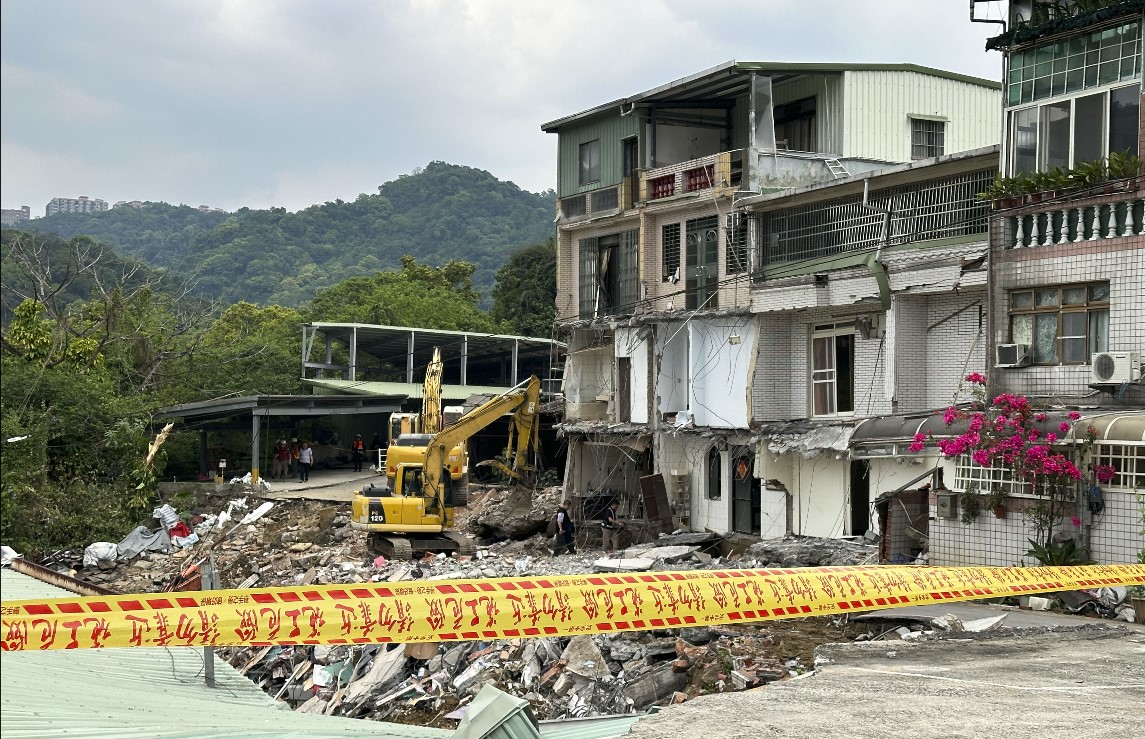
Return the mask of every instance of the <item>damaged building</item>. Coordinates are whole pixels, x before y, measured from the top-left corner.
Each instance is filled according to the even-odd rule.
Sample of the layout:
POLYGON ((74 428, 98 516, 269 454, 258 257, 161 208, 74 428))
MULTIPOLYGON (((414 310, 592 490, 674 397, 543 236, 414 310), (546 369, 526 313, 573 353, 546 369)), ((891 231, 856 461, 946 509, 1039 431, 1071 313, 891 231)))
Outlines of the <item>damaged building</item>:
POLYGON ((983 368, 988 206, 976 198, 997 172, 997 83, 912 65, 828 65, 735 62, 542 126, 558 136, 558 318, 569 340, 564 375, 568 453, 566 489, 588 519, 609 498, 619 498, 621 515, 661 521, 664 526, 754 534, 861 535, 872 527, 872 489, 914 472, 901 465, 872 479, 872 463, 850 458, 850 434, 864 417, 931 410, 950 401, 962 369, 983 368))
MULTIPOLYGON (((1145 472, 1140 351, 1145 343, 1142 188, 1138 177, 1053 197, 1029 197, 1012 207, 982 198, 998 177, 1074 165, 1087 150, 1106 158, 1118 147, 1140 150, 1141 22, 1139 8, 1078 19, 1070 32, 1085 46, 1116 48, 1118 64, 1079 78, 1072 92, 996 83, 908 65, 845 66, 731 63, 543 126, 559 136, 558 319, 569 341, 564 373, 568 451, 566 492, 588 519, 610 498, 621 500, 621 514, 667 527, 757 535, 883 536, 884 559, 952 564, 1016 564, 1026 552, 1029 524, 1021 514, 1002 522, 957 520, 957 496, 991 484, 990 474, 964 461, 907 451, 916 433, 949 435, 940 410, 972 400, 967 373, 988 372, 992 392, 1020 392, 1048 411, 1074 409, 1099 436, 1085 461, 1117 468, 1100 507, 1087 504, 1079 486, 1080 543, 1098 561, 1128 561, 1140 547, 1132 492, 1145 472), (1008 122, 1003 143, 997 146, 999 111, 1008 122)), ((1066 42, 1033 33, 996 42, 1009 54, 1070 53, 1066 42)), ((1014 511, 1023 512, 1023 491, 1014 489, 1014 511)))

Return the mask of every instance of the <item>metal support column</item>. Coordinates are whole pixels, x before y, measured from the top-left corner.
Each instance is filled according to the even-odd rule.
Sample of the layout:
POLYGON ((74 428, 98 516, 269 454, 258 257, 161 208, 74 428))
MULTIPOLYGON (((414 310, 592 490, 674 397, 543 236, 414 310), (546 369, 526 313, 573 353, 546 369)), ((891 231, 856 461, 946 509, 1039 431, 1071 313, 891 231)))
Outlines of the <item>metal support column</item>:
MULTIPOLYGON (((219 582, 214 558, 212 554, 200 567, 202 590, 215 590, 219 588, 219 582)), ((216 687, 215 674, 215 648, 211 646, 206 646, 203 655, 205 684, 210 688, 216 687)))
POLYGON ((260 434, 260 419, 256 409, 252 411, 252 436, 251 455, 252 459, 251 466, 251 481, 252 485, 257 485, 259 481, 260 434))
POLYGON ((352 327, 351 336, 349 357, 348 380, 352 381, 356 380, 357 348, 357 327, 352 327))
POLYGON ((407 351, 407 383, 414 383, 414 359, 415 333, 411 331, 409 335, 407 351))
POLYGON ((514 340, 511 359, 511 385, 515 386, 519 383, 518 372, 519 344, 519 340, 515 339, 514 340))
POLYGON ((460 384, 464 386, 468 384, 467 380, 468 350, 468 335, 464 335, 462 340, 460 374, 460 384))

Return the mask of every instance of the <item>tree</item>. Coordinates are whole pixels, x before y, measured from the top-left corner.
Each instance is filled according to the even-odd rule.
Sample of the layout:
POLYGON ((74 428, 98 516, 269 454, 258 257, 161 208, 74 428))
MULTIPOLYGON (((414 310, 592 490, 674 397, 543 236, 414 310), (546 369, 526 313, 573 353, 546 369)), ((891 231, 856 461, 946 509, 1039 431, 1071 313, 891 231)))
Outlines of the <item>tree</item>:
POLYGON ((351 322, 464 331, 495 332, 499 326, 478 306, 479 295, 472 287, 472 276, 476 268, 472 263, 450 260, 440 268, 419 264, 415 258, 407 255, 401 258, 401 271, 380 271, 369 277, 352 277, 317 293, 306 312, 309 321, 351 322))
POLYGON ((556 316, 556 248, 554 239, 550 238, 547 242, 530 246, 513 253, 505 264, 498 270, 492 294, 493 299, 492 318, 496 321, 506 323, 519 335, 538 337, 551 336, 556 316))

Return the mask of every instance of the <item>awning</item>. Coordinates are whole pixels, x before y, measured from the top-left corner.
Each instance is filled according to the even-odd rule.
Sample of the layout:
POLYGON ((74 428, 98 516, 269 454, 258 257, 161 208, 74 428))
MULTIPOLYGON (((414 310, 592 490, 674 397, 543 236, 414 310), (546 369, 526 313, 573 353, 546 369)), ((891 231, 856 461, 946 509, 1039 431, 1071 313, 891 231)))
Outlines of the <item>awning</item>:
POLYGON ((1071 430, 1069 438, 1084 438, 1090 426, 1095 430, 1097 440, 1102 441, 1141 444, 1145 443, 1145 411, 1123 411, 1089 416, 1084 416, 1071 430))

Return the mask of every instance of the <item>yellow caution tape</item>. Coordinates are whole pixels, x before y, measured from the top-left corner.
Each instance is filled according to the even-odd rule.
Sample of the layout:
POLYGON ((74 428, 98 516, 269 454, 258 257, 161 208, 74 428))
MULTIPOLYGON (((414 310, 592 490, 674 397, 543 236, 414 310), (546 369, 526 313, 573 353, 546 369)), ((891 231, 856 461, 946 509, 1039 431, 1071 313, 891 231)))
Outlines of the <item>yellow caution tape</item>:
POLYGON ((694 571, 338 585, 90 597, 2 603, 4 651, 145 646, 243 646, 423 642, 559 636, 750 622, 815 615, 830 615, 908 606, 1120 585, 1145 584, 1145 564, 1039 568, 867 566, 758 570, 694 571))

